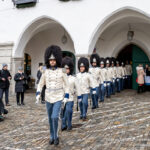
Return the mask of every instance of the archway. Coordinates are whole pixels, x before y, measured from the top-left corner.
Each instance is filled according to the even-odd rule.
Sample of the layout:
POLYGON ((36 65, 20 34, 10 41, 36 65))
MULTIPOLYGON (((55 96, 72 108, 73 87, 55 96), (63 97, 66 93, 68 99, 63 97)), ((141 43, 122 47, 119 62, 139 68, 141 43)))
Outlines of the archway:
POLYGON ((120 49, 122 47, 118 48, 120 44, 127 45, 131 43, 137 43, 142 47, 144 47, 146 52, 147 52, 148 56, 150 56, 150 41, 149 43, 150 34, 149 30, 150 24, 150 18, 147 14, 140 10, 132 7, 123 7, 113 12, 105 18, 100 23, 96 28, 91 38, 89 49, 89 53, 90 55, 95 47, 97 52, 98 53, 103 57, 112 57, 110 56, 116 57, 116 55, 120 49), (134 36, 132 41, 127 40, 127 34, 129 30, 135 31, 134 32, 134 36))
MULTIPOLYGON (((30 23, 29 24, 29 25, 25 30, 21 36, 18 43, 15 48, 13 52, 13 57, 16 58, 22 58, 24 57, 24 53, 26 53, 31 56, 32 60, 31 65, 31 79, 35 80, 37 79, 36 75, 37 75, 38 66, 39 62, 43 62, 44 65, 44 54, 47 47, 51 45, 56 45, 60 46, 62 50, 64 50, 73 54, 75 53, 74 47, 74 43, 70 35, 64 27, 58 22, 48 17, 44 16, 36 19, 30 23)), ((19 63, 22 64, 22 62, 19 63)))
POLYGON ((145 64, 150 64, 150 63, 149 59, 147 55, 143 50, 143 49, 138 46, 134 44, 130 44, 130 45, 125 46, 119 53, 117 57, 118 60, 126 62, 125 61, 131 62, 130 63, 132 66, 133 73, 132 76, 132 87, 133 89, 137 89, 137 85, 136 80, 137 77, 136 68, 139 64, 143 64, 144 68, 145 66, 145 64))

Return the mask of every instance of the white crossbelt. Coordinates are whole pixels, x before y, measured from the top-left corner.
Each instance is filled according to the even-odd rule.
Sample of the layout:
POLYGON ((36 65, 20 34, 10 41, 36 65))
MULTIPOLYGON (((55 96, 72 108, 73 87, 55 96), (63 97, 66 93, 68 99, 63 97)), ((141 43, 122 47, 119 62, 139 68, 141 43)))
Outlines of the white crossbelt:
POLYGON ((51 89, 52 88, 47 88, 45 89, 49 91, 48 92, 61 90, 64 88, 51 89))

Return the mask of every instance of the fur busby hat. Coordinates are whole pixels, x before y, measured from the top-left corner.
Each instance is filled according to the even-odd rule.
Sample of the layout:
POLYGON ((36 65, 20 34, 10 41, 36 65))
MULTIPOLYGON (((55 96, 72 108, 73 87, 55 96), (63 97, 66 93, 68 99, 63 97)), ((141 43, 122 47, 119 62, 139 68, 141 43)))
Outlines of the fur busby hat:
POLYGON ((66 57, 63 58, 62 63, 62 67, 65 68, 69 68, 70 70, 70 74, 72 75, 74 71, 74 65, 73 61, 71 57, 66 56, 66 57))
POLYGON ((80 71, 80 67, 83 66, 85 67, 85 72, 88 72, 89 68, 89 62, 87 58, 83 57, 81 57, 78 61, 78 68, 80 71))
POLYGON ((111 59, 112 58, 108 57, 106 58, 105 59, 105 64, 110 64, 111 66, 111 59))
POLYGON ((121 66, 125 66, 125 65, 124 61, 121 61, 121 66))
POLYGON ((95 53, 90 56, 90 62, 92 66, 92 63, 97 63, 97 66, 99 66, 100 58, 98 54, 95 53))
POLYGON ((50 66, 49 61, 51 59, 55 59, 56 61, 56 65, 57 67, 61 67, 62 59, 62 52, 60 47, 55 45, 51 45, 53 46, 50 46, 46 49, 45 54, 45 63, 47 68, 51 67, 50 66))
POLYGON ((111 64, 115 64, 113 65, 116 66, 116 58, 112 57, 111 60, 111 64))
POLYGON ((120 66, 120 61, 118 60, 116 60, 116 65, 119 64, 120 66))
POLYGON ((104 64, 105 67, 105 60, 102 56, 100 59, 100 65, 103 64, 104 64))

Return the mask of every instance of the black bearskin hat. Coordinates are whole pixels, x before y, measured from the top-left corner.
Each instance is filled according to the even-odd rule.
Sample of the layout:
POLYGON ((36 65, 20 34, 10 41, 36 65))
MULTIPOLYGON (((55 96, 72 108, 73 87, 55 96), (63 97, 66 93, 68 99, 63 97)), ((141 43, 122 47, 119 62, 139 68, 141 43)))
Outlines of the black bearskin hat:
POLYGON ((109 57, 105 58, 105 63, 106 65, 108 61, 111 67, 111 59, 112 58, 109 57))
POLYGON ((90 58, 90 60, 91 66, 94 61, 95 61, 96 64, 97 62, 97 68, 99 66, 100 58, 98 54, 95 53, 91 55, 90 58))
POLYGON ((118 63, 120 67, 120 62, 117 58, 116 62, 116 66, 118 63))
POLYGON ((104 67, 105 65, 105 60, 102 56, 100 59, 100 66, 102 62, 103 64, 104 62, 104 67))
POLYGON ((123 61, 122 60, 120 65, 122 66, 125 66, 125 62, 123 61))
POLYGON ((55 45, 52 45, 48 47, 45 52, 45 57, 44 55, 45 59, 45 63, 48 69, 50 67, 49 60, 50 56, 53 55, 55 57, 56 61, 56 65, 57 67, 61 67, 62 59, 62 52, 60 47, 55 45))
POLYGON ((71 76, 74 72, 74 65, 73 61, 71 57, 69 57, 67 56, 63 58, 62 63, 62 67, 64 68, 66 64, 68 66, 70 70, 70 72, 71 76))
POLYGON ((112 57, 111 60, 111 65, 113 62, 115 67, 116 65, 116 58, 112 57))
POLYGON ((81 57, 78 61, 78 68, 80 71, 80 66, 82 63, 85 67, 85 72, 88 72, 89 68, 89 62, 87 58, 83 57, 81 57))

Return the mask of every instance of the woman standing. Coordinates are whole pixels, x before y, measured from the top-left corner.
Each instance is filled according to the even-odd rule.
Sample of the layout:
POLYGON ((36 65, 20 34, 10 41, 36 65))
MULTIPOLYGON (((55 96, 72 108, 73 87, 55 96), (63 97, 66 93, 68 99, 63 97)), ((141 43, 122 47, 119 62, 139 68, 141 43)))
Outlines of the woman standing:
POLYGON ((136 67, 137 73, 137 79, 138 87, 138 91, 136 92, 140 93, 140 91, 144 92, 144 79, 145 73, 143 67, 143 65, 142 64, 138 64, 140 65, 136 67))
POLYGON ((23 68, 21 67, 18 68, 18 73, 15 74, 14 80, 16 81, 15 88, 16 96, 17 104, 18 106, 22 105, 26 105, 24 103, 24 99, 25 85, 26 77, 24 73, 23 72, 23 68), (20 102, 20 95, 21 97, 21 105, 20 102))

